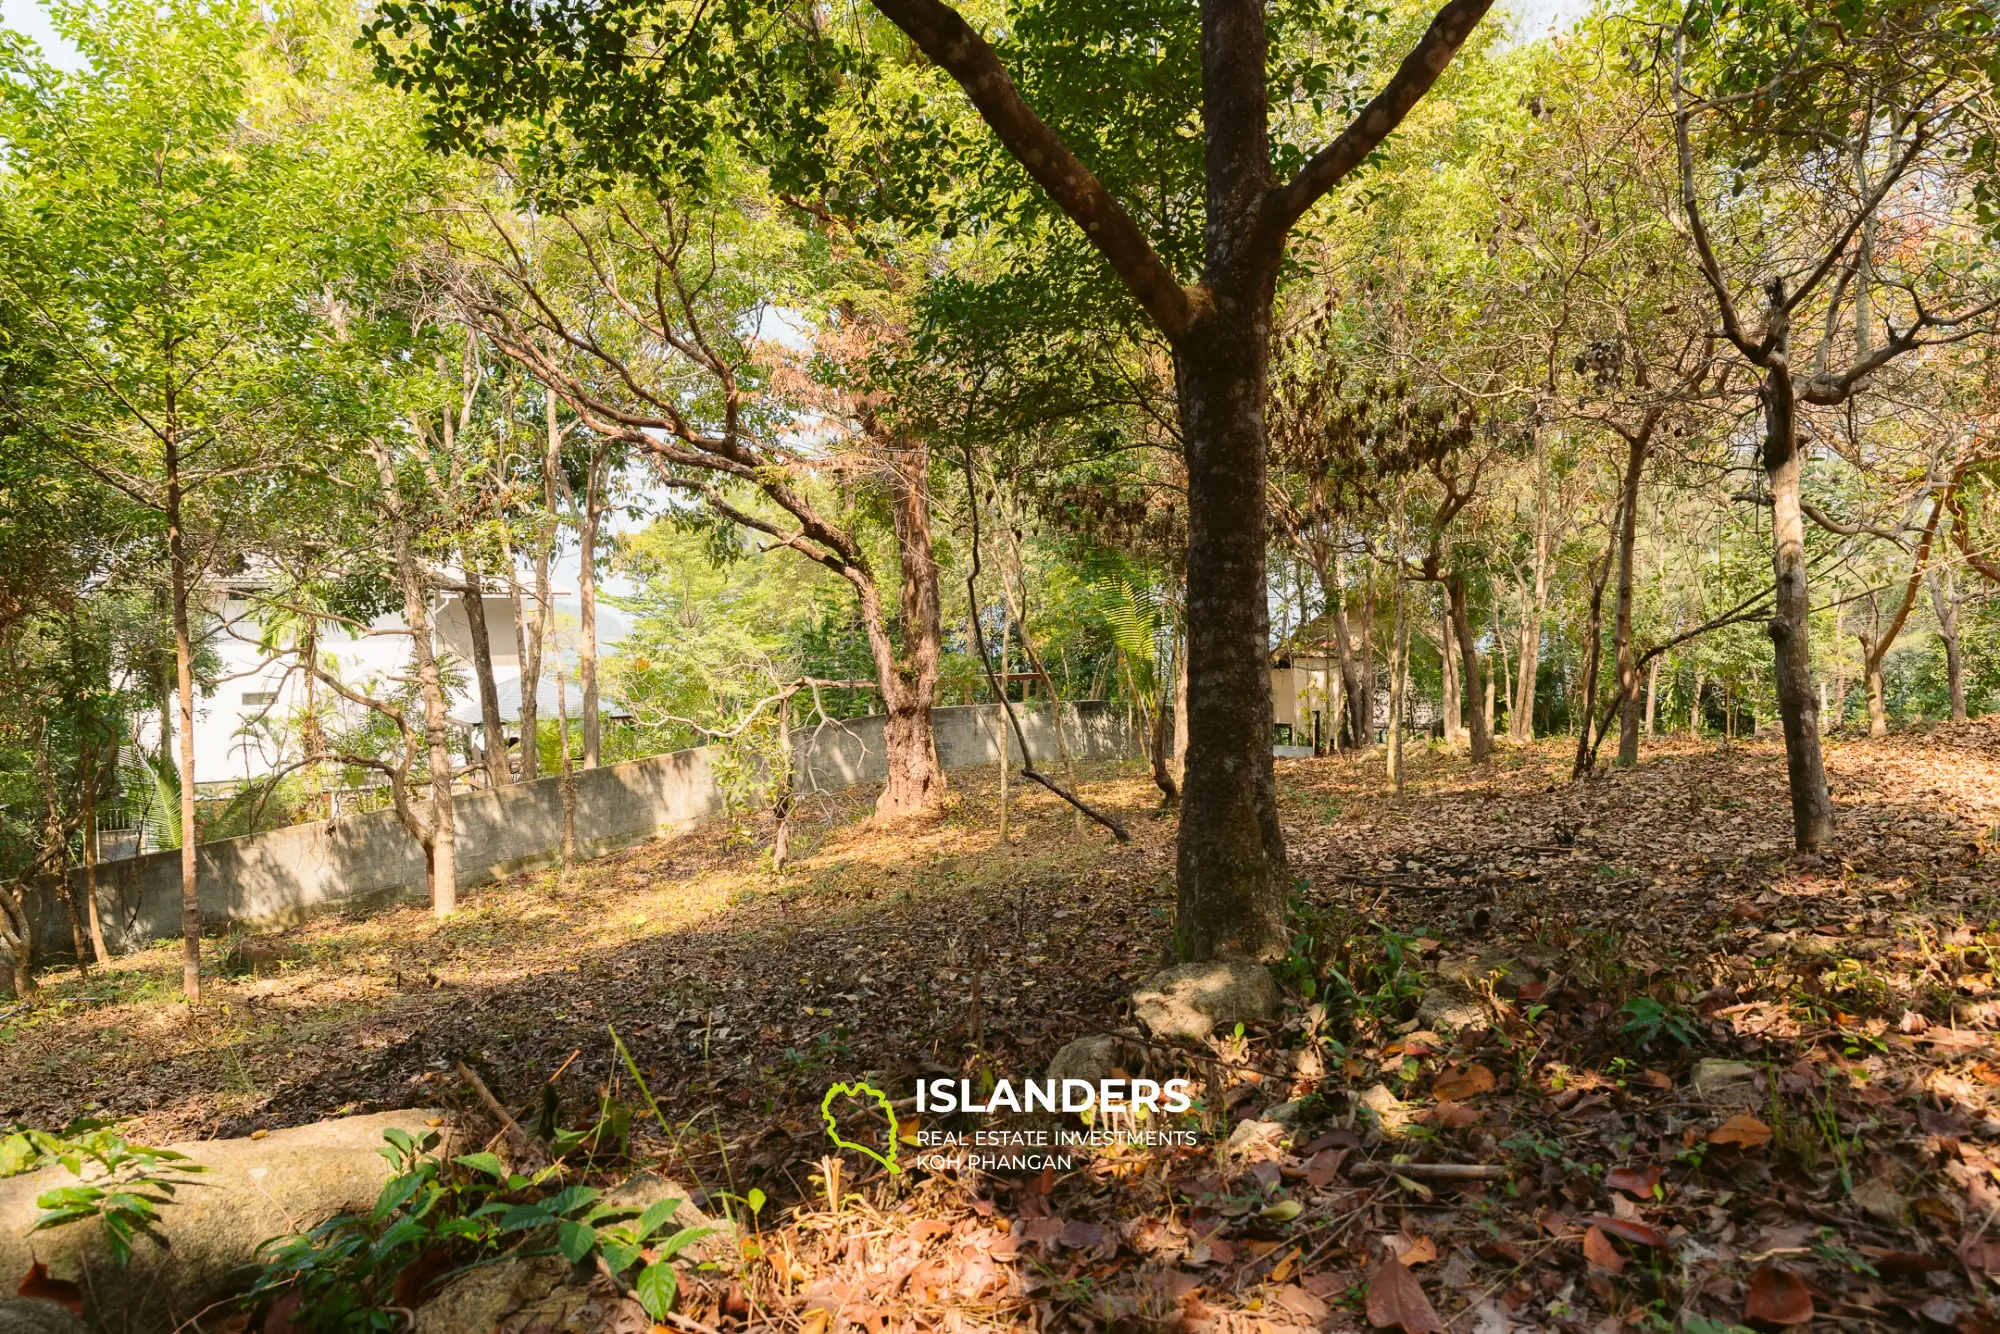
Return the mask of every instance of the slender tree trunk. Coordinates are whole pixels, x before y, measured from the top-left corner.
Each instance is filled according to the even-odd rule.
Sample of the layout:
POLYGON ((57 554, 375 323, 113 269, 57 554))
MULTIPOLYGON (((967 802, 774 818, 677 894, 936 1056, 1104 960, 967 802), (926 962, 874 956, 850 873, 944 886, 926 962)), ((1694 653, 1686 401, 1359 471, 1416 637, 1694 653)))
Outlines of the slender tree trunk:
POLYGON ((170 576, 170 593, 175 656, 180 788, 183 991, 190 1005, 200 1003, 200 915, 197 874, 198 845, 194 729, 193 645, 190 623, 190 563, 186 547, 182 508, 184 492, 180 470, 177 433, 169 428, 165 437, 166 507, 170 576))
POLYGON ((1176 636, 1173 720, 1173 744, 1170 772, 1176 786, 1175 800, 1178 804, 1179 792, 1184 788, 1188 733, 1187 692, 1188 684, 1188 658, 1186 634, 1184 630, 1176 636))
POLYGON ((1950 714, 1953 721, 1965 721, 1967 717, 1958 618, 1958 603, 1951 571, 1948 567, 1934 571, 1929 585, 1940 638, 1945 648, 1950 714))
POLYGON ((1773 363, 1761 388, 1767 423, 1762 459, 1773 504, 1774 613, 1768 628, 1774 647, 1774 686, 1784 733, 1796 848, 1805 853, 1830 845, 1834 836, 1833 812, 1824 768, 1817 702, 1811 675, 1809 620, 1810 604, 1802 502, 1802 463, 1797 446, 1794 390, 1788 362, 1788 340, 1780 326, 1773 363))
POLYGON ((793 691, 789 686, 779 696, 776 717, 778 754, 776 785, 776 799, 773 806, 774 825, 773 854, 773 872, 783 871, 787 862, 789 850, 789 818, 793 807, 795 779, 791 738, 791 722, 790 701, 793 691))
POLYGON ((1376 694, 1376 669, 1373 651, 1373 637, 1376 603, 1374 571, 1370 569, 1364 585, 1357 666, 1360 673, 1360 716, 1358 726, 1360 744, 1365 748, 1373 743, 1376 694))
POLYGON ((1361 717, 1362 693, 1359 668, 1355 660, 1346 610, 1346 572, 1344 555, 1337 554, 1334 561, 1332 582, 1324 586, 1323 592, 1334 626, 1338 667, 1346 706, 1344 719, 1339 724, 1349 745, 1363 744, 1361 740, 1365 724, 1361 717))
POLYGON ((567 705, 567 680, 565 663, 558 642, 553 656, 558 708, 557 729, 560 753, 559 766, 559 785, 562 807, 562 827, 558 884, 566 884, 569 871, 576 856, 575 821, 576 793, 575 770, 572 758, 567 705))
POLYGON ((1539 431, 1535 433, 1537 494, 1532 606, 1524 602, 1515 699, 1510 719, 1510 732, 1517 741, 1532 741, 1534 734, 1533 720, 1542 626, 1547 607, 1549 556, 1549 507, 1545 441, 1539 431))
POLYGON ((0 890, 0 934, 4 936, 9 949, 14 998, 22 1002, 33 1002, 40 992, 34 969, 34 925, 27 895, 28 876, 9 887, 0 890))
POLYGON ((1456 632, 1458 657, 1463 666, 1465 693, 1471 717, 1470 736, 1471 760, 1476 764, 1488 763, 1492 747, 1490 724, 1490 700, 1482 662, 1473 633, 1469 611, 1469 600, 1463 575, 1454 573, 1445 580, 1446 599, 1451 629, 1456 632))
POLYGON ((887 780, 875 807, 878 817, 893 819, 935 810, 943 800, 947 781, 936 754, 932 716, 940 656, 941 612, 932 525, 928 446, 922 442, 901 438, 885 442, 892 515, 899 554, 902 644, 900 650, 892 638, 871 573, 855 569, 848 576, 857 593, 884 701, 887 780))
POLYGON ((1224 288, 1213 311, 1175 344, 1177 383, 1188 478, 1189 743, 1178 851, 1177 943, 1183 958, 1198 959, 1227 954, 1277 958, 1287 946, 1284 913, 1288 885, 1283 835, 1277 817, 1272 745, 1273 710, 1268 658, 1266 387, 1272 272, 1254 293, 1224 288))
POLYGON ((1702 695, 1706 683, 1704 674, 1698 667, 1694 673, 1692 693, 1690 699, 1690 714, 1689 737, 1697 739, 1701 736, 1702 695))
POLYGON ((601 731, 598 677, 597 608, 595 561, 598 535, 604 509, 605 473, 610 460, 607 448, 591 458, 579 528, 579 586, 580 620, 578 677, 582 701, 582 767, 587 770, 598 767, 601 762, 601 731))
POLYGON ((1835 604, 1835 615, 1833 651, 1834 663, 1834 679, 1828 729, 1832 731, 1839 731, 1844 727, 1845 709, 1848 685, 1845 652, 1845 602, 1835 604))
POLYGON ((451 791, 453 764, 449 748, 450 725, 440 669, 436 655, 426 579, 416 557, 393 466, 386 452, 377 446, 374 453, 384 513, 401 584, 424 717, 431 800, 429 857, 430 901, 434 915, 442 919, 455 911, 456 876, 454 816, 451 791))
POLYGON ((1644 719, 1644 733, 1649 739, 1655 735, 1657 695, 1661 658, 1656 656, 1650 662, 1647 682, 1644 719))
POLYGON ((1448 595, 1440 597, 1438 606, 1439 618, 1437 640, 1441 664, 1440 709, 1443 721, 1443 738, 1448 745, 1457 746, 1463 738, 1463 717, 1458 657, 1448 595))
POLYGON ((1857 635, 1863 654, 1864 677, 1870 737, 1881 737, 1887 735, 1886 704, 1881 669, 1882 660, 1879 607, 1876 593, 1871 589, 1868 599, 1868 626, 1857 635))
POLYGON ((1650 416, 1628 440, 1628 457, 1625 472, 1618 539, 1618 557, 1614 636, 1619 695, 1620 735, 1617 764, 1628 768, 1638 762, 1640 710, 1637 652, 1634 636, 1636 525, 1639 498, 1653 424, 1650 416))
MULTIPOLYGON (((1003 847, 1010 842, 1009 821, 1010 812, 1009 793, 1012 737, 1004 718, 1006 700, 1010 698, 1009 668, 1012 622, 1011 617, 1003 615, 999 651, 999 684, 1002 697, 1002 718, 996 721, 999 742, 998 791, 998 841, 1003 847)), ((1140 700, 1135 674, 1128 660, 1128 674, 1132 674, 1132 693, 1136 702, 1140 700)), ((1156 777, 1161 763, 1156 742, 1153 751, 1153 761, 1156 777)))
POLYGON ((1573 767, 1573 779, 1581 779, 1593 770, 1596 745, 1594 735, 1598 676, 1600 672, 1602 644, 1602 610, 1603 596, 1615 555, 1617 540, 1615 534, 1600 560, 1594 562, 1592 592, 1588 617, 1584 668, 1579 686, 1581 701, 1578 713, 1578 740, 1573 767))
POLYGON ((61 798, 49 749, 47 719, 44 715, 38 721, 34 747, 34 762, 45 804, 44 844, 50 850, 48 863, 54 882, 55 891, 65 907, 72 934, 72 946, 81 972, 87 973, 90 961, 84 930, 70 881, 67 851, 68 828, 63 818, 61 798))
POLYGON ((1394 793, 1402 793, 1405 777, 1404 748, 1404 727, 1409 695, 1409 643, 1413 618, 1410 613, 1406 581, 1398 577, 1393 592, 1393 609, 1387 738, 1387 770, 1394 793))
POLYGON ((98 845, 96 801, 99 781, 96 762, 98 749, 97 742, 86 737, 81 747, 83 848, 88 925, 93 953, 99 962, 109 961, 110 956, 103 933, 97 883, 98 845))
POLYGON ((490 785, 496 789, 509 783, 511 775, 495 680, 488 623, 485 616, 483 579, 475 567, 471 553, 461 547, 465 591, 462 597, 466 612, 482 720, 482 743, 484 765, 490 785))

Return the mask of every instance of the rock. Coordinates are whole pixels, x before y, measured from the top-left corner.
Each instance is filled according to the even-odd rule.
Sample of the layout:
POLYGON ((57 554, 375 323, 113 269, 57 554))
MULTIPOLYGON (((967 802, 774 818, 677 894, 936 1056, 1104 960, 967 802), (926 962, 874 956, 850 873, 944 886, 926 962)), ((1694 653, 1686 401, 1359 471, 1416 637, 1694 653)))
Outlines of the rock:
POLYGON ((1097 1034, 1076 1039, 1063 1046, 1051 1060, 1047 1070, 1047 1078, 1051 1080, 1078 1079, 1094 1084, 1111 1077, 1111 1070, 1121 1064, 1121 1043, 1113 1035, 1097 1034))
POLYGON ((697 1242, 683 1253, 692 1260, 720 1262, 737 1253, 732 1243, 733 1228, 728 1219, 710 1216, 691 1202, 691 1192, 671 1180, 649 1170, 637 1173, 607 1193, 600 1202, 637 1215, 659 1200, 677 1198, 684 1201, 673 1217, 676 1227, 713 1227, 716 1233, 697 1242))
POLYGON ((78 1283, 86 1292, 86 1312, 97 1320, 115 1312, 120 1331, 172 1330, 175 1311, 184 1316, 204 1307, 245 1278, 261 1242, 313 1227, 334 1214, 371 1207, 390 1171, 381 1154, 383 1132, 393 1127, 421 1137, 437 1112, 407 1110, 341 1119, 270 1132, 265 1138, 202 1141, 171 1146, 208 1170, 183 1177, 172 1203, 161 1208, 159 1229, 168 1246, 146 1237, 135 1238, 131 1265, 122 1271, 112 1263, 101 1225, 87 1220, 28 1235, 37 1214, 36 1195, 77 1180, 60 1165, 0 1181, 0 1278, 27 1273, 34 1258, 47 1264, 51 1277, 78 1283))
POLYGON ((1439 979, 1459 989, 1469 992, 1490 981, 1496 981, 1517 970, 1517 965, 1511 957, 1471 954, 1441 957, 1435 966, 1434 972, 1439 979))
POLYGON ((1274 1122, 1289 1131, 1296 1129, 1310 1120, 1317 1118, 1322 1109, 1322 1102, 1316 1094, 1291 1100, 1270 1109, 1265 1114, 1265 1119, 1274 1122))
POLYGON ((1425 993, 1418 1010, 1417 1021, 1420 1026, 1451 1032, 1479 1031, 1485 1029, 1489 1021, 1484 1007, 1474 996, 1445 987, 1434 987, 1425 993))
POLYGON ((0 1334, 88 1334, 86 1324, 66 1308, 54 1302, 36 1298, 0 1295, 0 1334))
POLYGON ((1747 1104, 1762 1097, 1764 1077, 1761 1067, 1749 1063, 1712 1058, 1705 1058, 1697 1063, 1691 1076, 1691 1086, 1697 1096, 1712 1103, 1747 1104))
MULTIPOLYGON (((625 1328, 611 1319, 625 1301, 601 1279, 554 1256, 512 1257, 465 1272, 449 1282, 418 1309, 409 1334, 461 1334, 468 1331, 494 1331, 498 1334, 593 1334, 609 1327, 625 1328)), ((727 1221, 710 1218, 687 1200, 690 1193, 677 1183, 649 1171, 641 1171, 604 1195, 600 1202, 637 1215, 659 1200, 678 1198, 684 1201, 673 1220, 678 1227, 713 1226, 719 1231, 683 1251, 676 1263, 683 1267, 736 1254, 727 1221)), ((650 1320, 629 1327, 650 1328, 650 1320)))
POLYGON ((1362 1093, 1357 1100, 1358 1105, 1374 1120, 1378 1129, 1386 1136, 1399 1137, 1406 1131, 1411 1119, 1409 1105, 1399 1099, 1384 1085, 1378 1083, 1362 1093))
POLYGON ((1178 965, 1153 976, 1133 994, 1136 1016, 1153 1036, 1163 1039, 1203 1040, 1216 1028, 1268 1019, 1274 1013, 1278 999, 1276 986, 1267 969, 1252 961, 1237 959, 1218 959, 1178 965))
POLYGON ((1266 1120, 1246 1119, 1235 1126, 1224 1146, 1225 1152, 1246 1154, 1262 1147, 1275 1147, 1285 1136, 1284 1127, 1273 1121, 1266 1120))
POLYGON ((571 1283, 572 1266, 557 1256, 539 1256, 530 1258, 510 1258, 466 1272, 448 1283, 417 1310, 409 1334, 457 1334, 461 1331, 511 1331, 531 1323, 548 1331, 571 1329, 571 1318, 584 1314, 584 1307, 597 1305, 589 1291, 571 1283))

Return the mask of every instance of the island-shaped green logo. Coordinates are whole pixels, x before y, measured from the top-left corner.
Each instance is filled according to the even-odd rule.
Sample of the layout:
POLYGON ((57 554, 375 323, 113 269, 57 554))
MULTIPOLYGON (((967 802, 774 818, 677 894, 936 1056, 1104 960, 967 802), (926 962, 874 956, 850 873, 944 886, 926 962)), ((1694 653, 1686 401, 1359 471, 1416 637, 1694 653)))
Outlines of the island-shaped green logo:
POLYGON ((821 1114, 827 1133, 837 1147, 855 1150, 884 1165, 891 1174, 900 1174, 902 1170, 896 1161, 896 1147, 899 1136, 899 1126, 892 1103, 886 1095, 865 1082, 837 1084, 830 1088, 822 1101, 821 1114), (839 1132, 832 1108, 835 1098, 843 1095, 857 1098, 872 1097, 882 1108, 889 1126, 889 1149, 887 1157, 867 1146, 844 1139, 839 1132))

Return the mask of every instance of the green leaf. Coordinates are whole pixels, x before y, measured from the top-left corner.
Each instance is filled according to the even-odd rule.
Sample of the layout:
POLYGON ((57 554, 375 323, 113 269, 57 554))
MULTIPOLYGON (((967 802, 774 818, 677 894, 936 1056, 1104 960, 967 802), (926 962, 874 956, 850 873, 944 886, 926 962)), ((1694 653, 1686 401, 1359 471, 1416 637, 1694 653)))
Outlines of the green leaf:
POLYGON ((639 1259, 639 1246, 616 1242, 601 1242, 601 1254, 607 1267, 614 1274, 622 1273, 639 1259))
POLYGON ((557 1242, 558 1249, 572 1264, 581 1262, 597 1246, 597 1236, 594 1230, 577 1222, 565 1220, 558 1225, 557 1242))
POLYGON ((453 1159, 454 1163, 491 1176, 496 1180, 504 1181, 507 1175, 497 1156, 490 1152, 480 1152, 460 1156, 453 1159))
POLYGON ((648 1265, 640 1274, 634 1286, 637 1298, 646 1312, 656 1320, 663 1319, 672 1307, 677 1291, 677 1278, 671 1266, 662 1260, 648 1265))
POLYGON ((760 1188, 752 1187, 746 1197, 746 1203, 753 1216, 759 1215, 768 1198, 760 1188))
POLYGON ((656 1247, 663 1258, 672 1259, 687 1247, 702 1238, 717 1232, 718 1228, 710 1226, 684 1228, 656 1247))
POLYGON ((636 1234, 641 1240, 648 1237, 672 1222, 683 1202, 680 1198, 657 1200, 643 1212, 636 1225, 636 1234))
POLYGON ((559 1216, 572 1217, 582 1208, 595 1202, 604 1193, 598 1188, 581 1184, 576 1184, 565 1188, 546 1202, 551 1211, 559 1216))
POLYGON ((497 1230, 502 1233, 527 1230, 543 1226, 555 1220, 546 1203, 511 1205, 501 1214, 497 1224, 497 1230))

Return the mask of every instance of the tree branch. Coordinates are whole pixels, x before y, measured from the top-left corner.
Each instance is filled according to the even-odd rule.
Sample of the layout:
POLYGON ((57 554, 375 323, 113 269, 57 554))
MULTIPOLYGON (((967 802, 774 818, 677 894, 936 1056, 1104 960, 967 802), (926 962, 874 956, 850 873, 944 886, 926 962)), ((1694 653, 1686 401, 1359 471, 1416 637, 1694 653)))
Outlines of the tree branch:
POLYGON ((937 0, 872 0, 876 8, 961 86, 984 120, 1008 150, 1103 255, 1147 313, 1170 339, 1184 335, 1192 325, 1192 306, 1188 295, 1129 214, 1022 97, 991 46, 952 7, 937 0))

